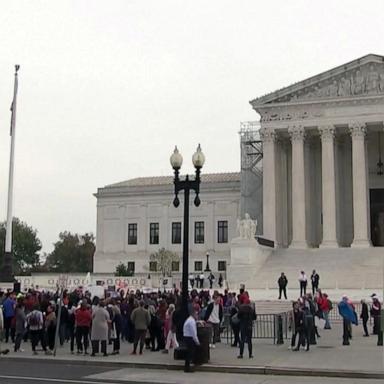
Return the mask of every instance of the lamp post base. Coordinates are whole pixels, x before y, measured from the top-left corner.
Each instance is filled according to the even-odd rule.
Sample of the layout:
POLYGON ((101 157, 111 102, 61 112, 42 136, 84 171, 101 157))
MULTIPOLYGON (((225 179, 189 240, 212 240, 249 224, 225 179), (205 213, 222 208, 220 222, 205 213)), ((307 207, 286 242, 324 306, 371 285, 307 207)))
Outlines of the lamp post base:
POLYGON ((3 282, 12 282, 14 281, 12 263, 12 253, 10 252, 5 252, 4 256, 3 265, 0 272, 0 281, 3 282))

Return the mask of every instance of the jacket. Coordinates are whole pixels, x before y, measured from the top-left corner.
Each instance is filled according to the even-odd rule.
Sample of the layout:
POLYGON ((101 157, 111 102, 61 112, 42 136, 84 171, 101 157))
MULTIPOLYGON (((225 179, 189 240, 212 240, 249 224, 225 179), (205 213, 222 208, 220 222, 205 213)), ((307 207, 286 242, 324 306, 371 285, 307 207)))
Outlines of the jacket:
POLYGON ((351 322, 356 325, 358 325, 358 322, 356 314, 352 306, 347 302, 343 300, 338 304, 338 309, 340 314, 343 318, 344 319, 351 322))
POLYGON ((362 303, 362 305, 360 317, 363 321, 367 321, 369 318, 369 314, 368 305, 366 303, 362 303))
POLYGON ((91 311, 87 309, 84 309, 80 308, 75 311, 75 322, 77 327, 88 327, 88 329, 91 325, 92 317, 91 311))
POLYGON ((252 327, 253 323, 253 321, 257 319, 255 308, 250 304, 244 304, 240 305, 239 310, 237 316, 240 322, 240 328, 247 327, 252 327))
POLYGON ((150 324, 151 322, 151 317, 149 313, 149 311, 142 307, 139 307, 134 310, 133 311, 131 315, 131 320, 134 325, 136 330, 146 330, 150 324))
MULTIPOLYGON (((209 321, 208 320, 213 310, 214 304, 214 302, 211 302, 207 307, 204 318, 205 321, 209 321)), ((223 317, 223 309, 222 305, 219 305, 219 318, 221 324, 223 317)))

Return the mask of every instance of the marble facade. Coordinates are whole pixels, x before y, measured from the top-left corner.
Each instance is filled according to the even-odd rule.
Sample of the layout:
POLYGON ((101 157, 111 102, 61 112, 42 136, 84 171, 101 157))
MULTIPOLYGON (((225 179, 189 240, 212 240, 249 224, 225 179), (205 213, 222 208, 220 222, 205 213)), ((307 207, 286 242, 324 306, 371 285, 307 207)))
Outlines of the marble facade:
MULTIPOLYGON (((182 223, 184 211, 182 207, 184 195, 180 195, 181 207, 175 208, 172 203, 174 198, 173 176, 159 176, 137 178, 109 185, 99 189, 95 195, 97 199, 97 218, 96 251, 94 257, 94 273, 113 273, 119 263, 134 263, 135 274, 148 274, 149 270, 150 254, 162 248, 175 252, 179 255, 181 264, 182 242, 172 242, 172 223, 182 223), (155 245, 150 242, 150 223, 158 223, 158 239, 155 245), (137 238, 135 244, 129 244, 128 238, 129 224, 136 224, 137 238)), ((190 200, 190 208, 189 245, 190 257, 189 272, 194 273, 202 272, 195 269, 197 262, 202 264, 204 269, 206 265, 206 253, 210 254, 210 267, 214 273, 225 273, 225 269, 219 268, 220 264, 228 264, 230 260, 230 241, 236 234, 236 221, 239 216, 240 196, 240 173, 232 173, 202 174, 202 180, 200 194, 201 204, 198 208, 193 205, 193 195, 190 200), (218 222, 227 222, 227 239, 219 242, 218 235, 218 222), (195 243, 195 222, 203 223, 203 240, 195 243)), ((179 270, 175 271, 174 275, 181 275, 181 265, 179 270)))
POLYGON ((275 247, 312 248, 359 247, 384 246, 384 176, 380 174, 381 150, 384 146, 384 57, 371 54, 251 101, 252 108, 260 114, 261 136, 263 143, 263 175, 269 176, 263 178, 263 237, 275 241, 275 247))

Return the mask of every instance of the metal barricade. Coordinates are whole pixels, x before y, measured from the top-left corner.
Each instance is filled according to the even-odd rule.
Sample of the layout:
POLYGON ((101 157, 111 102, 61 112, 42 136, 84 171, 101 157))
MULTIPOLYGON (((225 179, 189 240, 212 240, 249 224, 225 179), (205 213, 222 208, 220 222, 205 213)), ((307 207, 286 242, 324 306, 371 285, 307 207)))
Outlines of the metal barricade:
MULTIPOLYGON (((257 320, 253 322, 252 338, 257 339, 272 339, 274 344, 281 344, 284 339, 288 339, 289 317, 289 313, 283 312, 284 313, 272 314, 257 314, 257 320)), ((234 337, 233 332, 230 321, 230 315, 225 313, 222 325, 223 329, 222 338, 226 340, 227 342, 232 344, 234 337)))

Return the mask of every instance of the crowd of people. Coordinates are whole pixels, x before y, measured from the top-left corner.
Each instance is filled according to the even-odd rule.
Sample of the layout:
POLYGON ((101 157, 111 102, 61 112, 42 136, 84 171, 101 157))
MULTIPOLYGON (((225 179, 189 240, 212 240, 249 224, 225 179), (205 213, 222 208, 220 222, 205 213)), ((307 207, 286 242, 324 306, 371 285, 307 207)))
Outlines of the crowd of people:
MULTIPOLYGON (((217 291, 192 289, 189 294, 188 305, 189 317, 182 311, 181 294, 177 289, 167 292, 160 291, 145 293, 139 290, 125 292, 121 290, 104 298, 91 297, 91 293, 80 288, 72 291, 64 291, 61 297, 58 292, 47 292, 30 289, 24 293, 0 292, 0 332, 3 328, 4 340, 6 344, 12 342, 14 352, 23 352, 23 343, 30 342, 33 354, 38 354, 39 343, 44 353, 51 354, 59 344, 62 348, 66 342, 71 353, 95 356, 100 353, 104 356, 119 354, 121 341, 132 344, 132 355, 143 354, 144 350, 154 351, 171 352, 182 343, 186 349, 185 358, 186 362, 185 369, 189 371, 191 362, 198 347, 197 326, 209 326, 211 330, 210 348, 214 349, 220 341, 224 316, 228 318, 228 323, 233 333, 233 347, 239 347, 238 358, 243 358, 245 345, 248 347, 248 357, 253 358, 252 341, 254 322, 257 318, 256 309, 244 287, 238 294, 227 290, 222 293, 217 291)), ((332 300, 317 287, 315 294, 303 292, 298 300, 294 301, 290 317, 290 327, 292 332, 291 349, 297 352, 302 346, 308 351, 320 335, 317 328, 331 329, 329 315, 333 308, 332 300)), ((338 305, 338 310, 343 319, 343 344, 347 345, 352 336, 351 324, 357 324, 358 316, 353 303, 345 295, 338 305)), ((377 296, 373 294, 370 309, 366 302, 362 300, 360 316, 365 336, 369 336, 368 325, 369 315, 373 320, 373 333, 377 334, 379 330, 381 304, 377 296)), ((9 349, 0 348, 0 353, 6 353, 9 349)))
MULTIPOLYGON (((179 291, 143 293, 139 290, 126 293, 122 290, 104 299, 92 297, 89 292, 77 289, 70 292, 64 291, 59 312, 60 296, 58 292, 47 292, 30 289, 26 293, 0 292, 0 302, 5 343, 12 342, 14 352, 23 352, 22 343, 30 340, 33 354, 38 354, 37 347, 39 343, 46 354, 51 354, 55 347, 55 336, 57 330, 58 344, 62 346, 68 342, 71 353, 96 355, 99 351, 107 357, 107 346, 111 345, 111 354, 118 354, 120 350, 120 341, 133 343, 132 354, 143 353, 143 347, 152 351, 162 351, 166 354, 170 349, 178 346, 178 340, 183 338, 180 314, 181 296, 179 291)), ((211 295, 209 290, 194 290, 190 292, 189 305, 198 320, 209 322, 213 331, 211 347, 220 339, 220 325, 223 319, 223 307, 233 303, 231 293, 220 294, 216 291, 211 295)))

